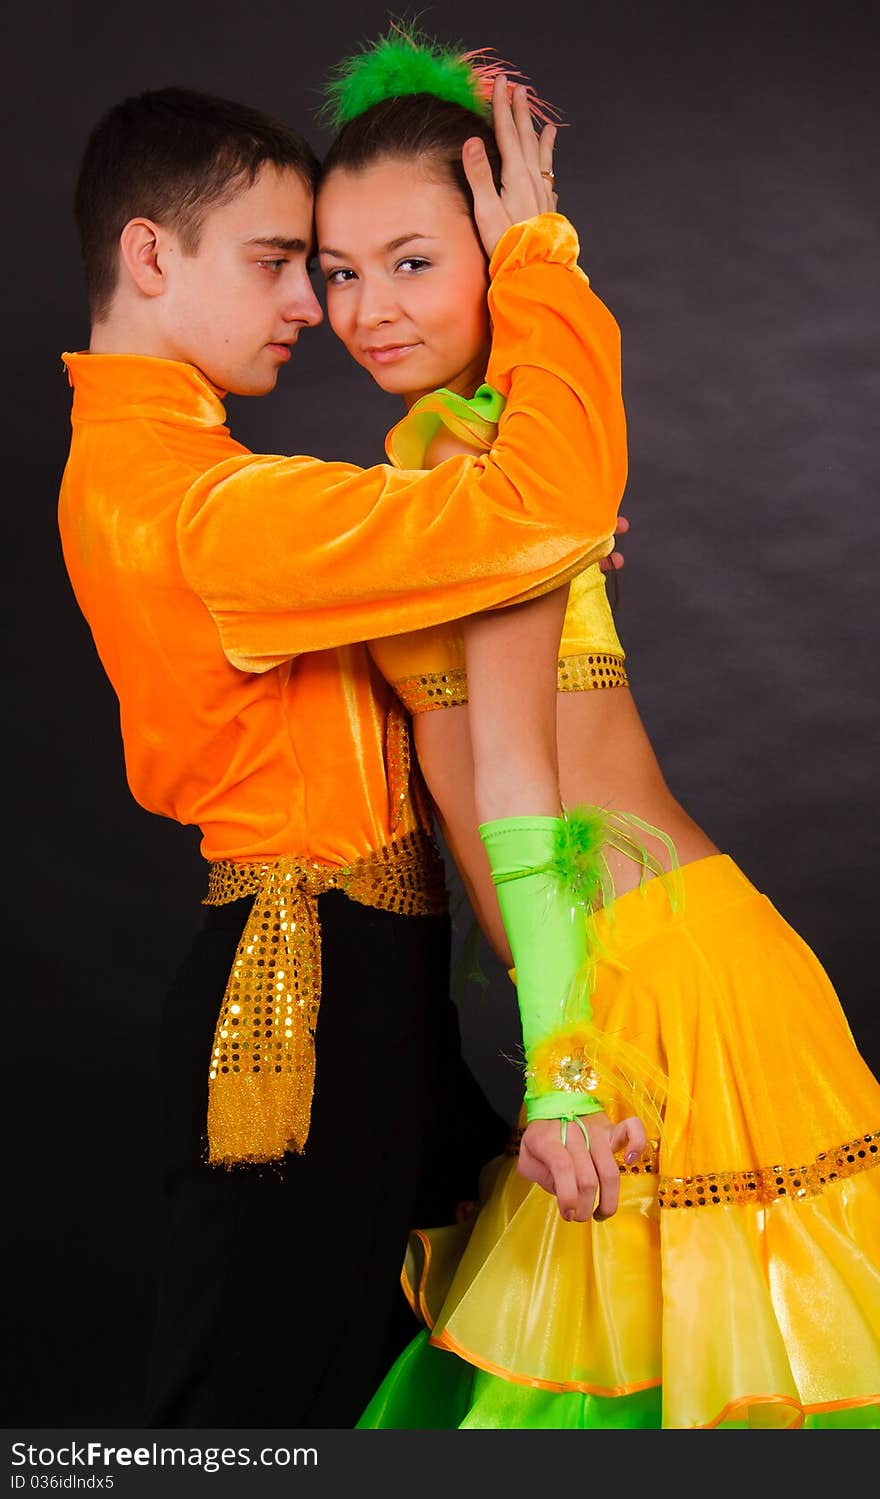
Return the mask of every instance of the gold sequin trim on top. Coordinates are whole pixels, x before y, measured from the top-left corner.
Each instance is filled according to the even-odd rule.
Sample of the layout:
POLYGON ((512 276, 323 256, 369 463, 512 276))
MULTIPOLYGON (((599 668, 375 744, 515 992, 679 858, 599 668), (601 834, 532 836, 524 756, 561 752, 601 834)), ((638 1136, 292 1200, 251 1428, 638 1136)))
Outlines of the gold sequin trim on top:
MULTIPOLYGON (((443 672, 426 673, 397 680, 393 683, 394 691, 410 713, 420 713, 431 710, 465 705, 468 700, 466 669, 462 667, 443 672)), ((623 658, 615 654, 592 652, 562 658, 558 661, 557 692, 572 692, 630 685, 623 658)))
POLYGON ((410 713, 418 713, 438 709, 464 705, 468 700, 466 669, 462 667, 441 673, 428 673, 397 680, 392 684, 396 694, 410 713))
POLYGON ((426 834, 416 830, 348 866, 327 866, 295 856, 264 862, 211 861, 206 905, 218 906, 252 894, 255 899, 234 958, 215 1031, 208 1085, 208 1162, 229 1166, 278 1160, 288 1151, 302 1153, 308 1137, 315 1072, 314 1038, 321 996, 321 935, 317 896, 336 888, 358 903, 406 915, 442 914, 448 906, 444 864, 438 850, 426 834))
POLYGON ((612 653, 594 653, 577 654, 560 659, 558 663, 557 692, 564 692, 629 686, 629 681, 623 657, 612 653))
MULTIPOLYGON (((722 1205, 767 1205, 779 1199, 802 1200, 818 1196, 829 1186, 880 1164, 880 1130, 819 1155, 812 1163, 797 1167, 777 1165, 752 1171, 707 1173, 683 1179, 659 1174, 659 1140, 650 1140, 642 1158, 631 1166, 619 1162, 622 1175, 658 1175, 657 1201, 661 1209, 672 1209, 722 1205)), ((517 1156, 525 1126, 517 1126, 511 1133, 505 1152, 509 1156, 517 1156)))

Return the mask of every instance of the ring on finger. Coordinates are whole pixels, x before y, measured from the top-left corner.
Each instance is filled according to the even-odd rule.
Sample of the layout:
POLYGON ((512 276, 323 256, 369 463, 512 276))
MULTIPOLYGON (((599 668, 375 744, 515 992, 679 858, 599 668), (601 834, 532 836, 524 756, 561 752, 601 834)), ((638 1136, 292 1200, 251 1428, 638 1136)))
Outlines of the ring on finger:
POLYGON ((551 182, 555 181, 555 173, 551 170, 547 170, 545 171, 541 171, 540 175, 547 180, 551 182))

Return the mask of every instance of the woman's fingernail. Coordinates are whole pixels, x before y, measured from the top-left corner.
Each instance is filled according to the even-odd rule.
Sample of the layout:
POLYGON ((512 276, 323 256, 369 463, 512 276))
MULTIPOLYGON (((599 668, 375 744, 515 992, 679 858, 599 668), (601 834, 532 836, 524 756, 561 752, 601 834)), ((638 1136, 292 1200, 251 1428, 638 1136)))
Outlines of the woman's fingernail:
POLYGON ((639 1158, 640 1152, 632 1150, 626 1154, 625 1158, 626 1164, 634 1164, 639 1158))

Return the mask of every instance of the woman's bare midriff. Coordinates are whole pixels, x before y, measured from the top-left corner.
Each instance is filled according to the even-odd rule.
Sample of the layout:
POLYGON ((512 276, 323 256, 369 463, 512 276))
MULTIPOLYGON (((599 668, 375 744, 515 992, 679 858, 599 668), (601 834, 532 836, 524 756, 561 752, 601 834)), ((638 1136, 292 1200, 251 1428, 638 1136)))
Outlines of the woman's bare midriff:
MULTIPOLYGON (((663 831, 673 842, 680 865, 721 852, 684 809, 668 788, 629 688, 619 687, 558 694, 559 787, 565 808, 586 804, 635 815, 663 831)), ((479 836, 473 793, 473 762, 466 706, 417 714, 413 718, 415 746, 425 779, 435 803, 441 831, 458 869, 475 914, 499 958, 509 967, 511 961, 484 849, 479 836)), ((608 860, 618 896, 637 886, 643 874, 640 865, 611 849, 608 860)), ((671 865, 664 841, 639 833, 648 849, 666 870, 671 865)))

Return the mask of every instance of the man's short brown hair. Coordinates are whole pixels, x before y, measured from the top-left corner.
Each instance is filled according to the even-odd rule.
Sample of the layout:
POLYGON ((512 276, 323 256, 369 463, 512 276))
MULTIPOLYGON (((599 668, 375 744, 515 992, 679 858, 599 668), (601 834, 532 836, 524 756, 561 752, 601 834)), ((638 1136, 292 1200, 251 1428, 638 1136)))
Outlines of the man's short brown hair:
POLYGON ((174 229, 188 254, 196 253, 207 210, 227 201, 254 182, 264 164, 296 171, 313 193, 321 170, 319 160, 305 139, 276 120, 248 106, 184 88, 170 87, 127 98, 110 109, 94 127, 83 155, 74 200, 91 315, 96 322, 106 316, 117 285, 119 238, 126 223, 140 216, 174 229))

